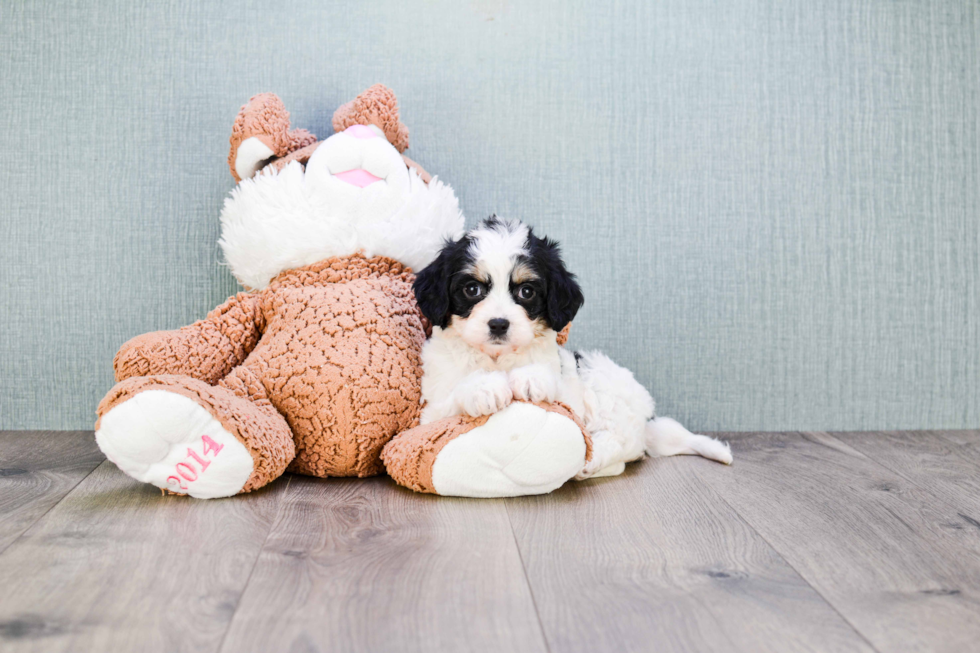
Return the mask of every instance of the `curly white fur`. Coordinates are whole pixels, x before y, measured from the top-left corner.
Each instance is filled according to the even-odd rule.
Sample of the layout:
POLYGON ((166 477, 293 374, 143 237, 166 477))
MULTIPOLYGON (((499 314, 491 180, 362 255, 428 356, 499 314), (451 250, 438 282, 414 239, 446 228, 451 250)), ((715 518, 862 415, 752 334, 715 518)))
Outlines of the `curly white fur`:
POLYGON ((367 256, 388 256, 418 271, 434 258, 445 239, 461 235, 464 221, 452 188, 435 178, 425 185, 414 169, 407 169, 399 153, 382 138, 356 139, 342 132, 327 139, 312 155, 305 169, 294 161, 278 172, 270 168, 251 179, 243 180, 226 200, 221 215, 222 236, 219 242, 231 271, 246 288, 263 289, 280 272, 318 262, 324 259, 361 253, 367 256), (362 188, 345 183, 332 175, 358 167, 364 168, 383 180, 362 188))
POLYGON ((669 456, 685 454, 698 455, 730 465, 733 458, 728 444, 707 436, 693 434, 672 418, 655 418, 654 400, 646 389, 636 380, 631 372, 597 351, 580 353, 578 361, 569 351, 561 350, 563 378, 561 400, 569 404, 583 420, 593 440, 593 459, 576 478, 580 480, 595 476, 613 475, 623 472, 626 463, 640 458, 646 453, 652 456, 669 456))
MULTIPOLYGON (((490 415, 503 410, 516 399, 534 402, 558 400, 571 408, 581 418, 593 441, 593 457, 575 477, 581 479, 623 473, 626 463, 641 458, 646 452, 655 457, 694 453, 729 465, 733 459, 728 445, 708 436, 693 434, 671 418, 656 418, 653 398, 631 373, 600 352, 572 353, 559 346, 553 328, 531 328, 536 322, 512 298, 512 280, 527 253, 524 241, 529 231, 522 224, 497 220, 489 227, 484 225, 470 232, 469 258, 459 260, 464 269, 445 271, 453 276, 471 269, 481 271, 490 287, 489 293, 463 316, 454 313, 446 328, 435 327, 422 352, 423 374, 421 389, 424 405, 420 420, 424 424, 454 415, 490 415), (506 317, 513 332, 530 334, 527 338, 509 336, 488 350, 490 318, 506 317)), ((552 288, 551 278, 544 288, 552 288)))

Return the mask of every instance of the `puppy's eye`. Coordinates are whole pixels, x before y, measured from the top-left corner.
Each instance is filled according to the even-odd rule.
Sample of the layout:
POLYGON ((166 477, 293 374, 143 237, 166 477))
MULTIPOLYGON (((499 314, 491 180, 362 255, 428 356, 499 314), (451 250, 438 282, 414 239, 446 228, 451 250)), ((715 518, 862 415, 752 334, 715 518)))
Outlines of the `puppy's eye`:
POLYGON ((475 299, 481 297, 485 292, 485 287, 483 284, 474 281, 467 284, 463 289, 466 297, 470 299, 475 299))
POLYGON ((535 296, 535 292, 534 288, 528 285, 521 285, 518 290, 518 297, 523 300, 530 300, 535 296))

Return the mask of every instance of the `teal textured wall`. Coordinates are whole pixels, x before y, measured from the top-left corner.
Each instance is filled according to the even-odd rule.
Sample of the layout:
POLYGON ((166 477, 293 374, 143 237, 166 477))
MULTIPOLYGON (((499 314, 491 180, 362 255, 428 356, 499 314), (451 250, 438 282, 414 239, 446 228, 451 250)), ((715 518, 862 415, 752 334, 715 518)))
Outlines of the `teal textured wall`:
POLYGON ((588 302, 574 325, 572 345, 601 348, 636 372, 668 413, 699 429, 840 429, 980 427, 980 10, 976 2, 673 0, 628 3, 587 1, 361 2, 219 3, 171 0, 140 4, 129 1, 4 3, 0 7, 0 399, 1 428, 88 428, 111 381, 111 358, 122 341, 145 331, 178 327, 197 319, 237 289, 216 248, 220 204, 233 185, 225 164, 229 127, 240 105, 257 91, 275 91, 286 101, 295 123, 326 137, 333 108, 376 81, 395 88, 413 136, 408 154, 455 186, 470 223, 492 212, 524 218, 565 245, 568 261, 583 281, 588 302))

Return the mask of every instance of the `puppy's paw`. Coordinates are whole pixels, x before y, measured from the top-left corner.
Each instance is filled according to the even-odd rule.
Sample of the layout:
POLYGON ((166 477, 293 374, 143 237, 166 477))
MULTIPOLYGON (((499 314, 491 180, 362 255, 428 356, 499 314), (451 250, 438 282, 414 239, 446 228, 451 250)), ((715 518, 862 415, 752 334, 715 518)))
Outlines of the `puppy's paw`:
POLYGON ((510 404, 513 398, 513 394, 508 383, 507 375, 503 372, 489 372, 474 375, 457 388, 457 400, 460 410, 464 413, 474 417, 496 413, 510 404))
POLYGON ((538 364, 532 364, 511 370, 508 375, 508 381, 515 399, 533 402, 551 402, 557 400, 558 390, 558 377, 544 365, 538 364))

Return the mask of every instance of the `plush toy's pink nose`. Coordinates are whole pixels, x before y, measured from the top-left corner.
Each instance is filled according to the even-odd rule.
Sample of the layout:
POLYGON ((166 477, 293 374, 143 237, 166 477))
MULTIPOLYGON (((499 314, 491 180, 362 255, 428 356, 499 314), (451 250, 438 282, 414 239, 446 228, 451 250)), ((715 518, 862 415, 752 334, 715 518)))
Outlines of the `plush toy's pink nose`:
POLYGON ((364 125, 356 124, 347 128, 344 133, 348 134, 356 138, 365 139, 377 137, 377 134, 369 127, 364 125))

